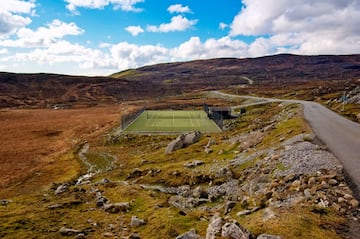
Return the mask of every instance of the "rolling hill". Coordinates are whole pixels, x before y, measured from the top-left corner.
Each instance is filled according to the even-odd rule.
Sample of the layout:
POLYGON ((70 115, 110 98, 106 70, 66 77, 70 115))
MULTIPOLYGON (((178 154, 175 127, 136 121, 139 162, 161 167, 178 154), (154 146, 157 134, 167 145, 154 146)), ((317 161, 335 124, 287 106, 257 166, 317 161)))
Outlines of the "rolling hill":
POLYGON ((254 85, 267 86, 276 84, 285 87, 295 84, 318 81, 347 80, 355 80, 360 78, 360 55, 339 55, 305 56, 283 54, 256 58, 239 59, 233 58, 225 58, 161 64, 126 70, 109 76, 97 77, 59 75, 55 74, 21 74, 0 72, 0 107, 46 107, 58 104, 66 104, 70 105, 82 103, 91 104, 102 102, 113 103, 137 99, 180 94, 186 92, 201 90, 223 89, 241 84, 248 84, 250 79, 254 85))

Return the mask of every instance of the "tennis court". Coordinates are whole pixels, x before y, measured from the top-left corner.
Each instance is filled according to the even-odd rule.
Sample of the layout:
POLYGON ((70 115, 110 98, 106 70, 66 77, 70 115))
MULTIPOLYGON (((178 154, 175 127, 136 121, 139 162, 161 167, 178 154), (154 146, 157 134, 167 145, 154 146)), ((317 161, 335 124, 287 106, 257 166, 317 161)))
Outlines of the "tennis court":
POLYGON ((127 132, 153 133, 182 132, 198 131, 203 132, 221 132, 220 128, 215 124, 215 122, 208 118, 207 114, 204 111, 198 110, 185 111, 181 110, 146 110, 129 125, 124 131, 127 132))

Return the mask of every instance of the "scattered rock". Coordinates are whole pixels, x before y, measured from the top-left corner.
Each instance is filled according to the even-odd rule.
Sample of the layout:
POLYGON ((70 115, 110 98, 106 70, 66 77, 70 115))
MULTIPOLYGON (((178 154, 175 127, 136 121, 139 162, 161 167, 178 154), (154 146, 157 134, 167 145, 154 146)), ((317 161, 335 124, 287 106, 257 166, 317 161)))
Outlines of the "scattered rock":
POLYGON ((355 199, 353 199, 349 202, 352 208, 355 209, 359 207, 359 201, 355 199))
POLYGON ((143 170, 136 168, 131 172, 130 172, 127 178, 127 180, 130 179, 137 178, 143 176, 145 174, 143 170))
POLYGON ((13 201, 10 200, 2 199, 0 201, 0 205, 2 206, 6 206, 13 201))
POLYGON ((49 205, 48 208, 49 209, 58 209, 63 208, 63 205, 61 204, 51 204, 53 205, 49 205))
POLYGON ((304 195, 306 199, 311 199, 312 197, 311 190, 309 189, 305 189, 304 191, 304 195))
POLYGON ((186 163, 185 162, 184 167, 189 168, 194 168, 196 167, 204 164, 204 162, 199 160, 194 160, 196 161, 186 163))
POLYGON ((187 211, 190 210, 203 203, 209 202, 209 200, 207 199, 202 199, 190 197, 174 196, 172 196, 168 201, 169 204, 183 211, 187 211))
POLYGON ((141 239, 141 238, 137 233, 133 233, 127 238, 132 239, 141 239))
POLYGON ((247 229, 243 228, 241 228, 239 224, 236 222, 227 222, 229 223, 225 223, 222 228, 222 232, 221 235, 226 238, 233 239, 249 239, 251 235, 251 234, 247 229))
POLYGON ((267 208, 264 210, 263 217, 263 221, 267 221, 276 217, 276 215, 274 211, 269 208, 267 208))
POLYGON ((216 237, 221 235, 222 227, 223 223, 223 219, 217 214, 216 214, 211 218, 210 223, 207 228, 206 237, 206 239, 215 239, 216 237))
POLYGON ((239 211, 236 215, 240 217, 241 216, 248 215, 253 211, 249 210, 241 210, 243 211, 239 211))
POLYGON ((207 148, 217 144, 216 140, 211 138, 211 140, 210 138, 206 146, 204 147, 208 147, 207 148))
POLYGON ((113 237, 114 235, 114 234, 110 232, 107 232, 103 233, 103 236, 106 237, 113 237))
POLYGON ((81 234, 76 235, 75 239, 86 239, 86 237, 84 233, 79 233, 81 234))
POLYGON ((230 213, 231 209, 232 210, 236 204, 236 202, 234 201, 227 201, 225 205, 224 213, 225 215, 229 213, 230 213))
POLYGON ((205 147, 204 152, 207 154, 209 154, 213 152, 212 148, 209 147, 205 147))
POLYGON ((63 193, 67 191, 68 191, 68 185, 66 184, 61 184, 55 191, 55 195, 58 195, 63 193))
POLYGON ((83 233, 81 232, 83 231, 74 229, 62 227, 59 231, 59 233, 63 236, 74 236, 78 234, 83 233))
POLYGON ((176 239, 199 239, 201 238, 200 235, 197 234, 195 229, 191 229, 191 230, 176 237, 176 239))
POLYGON ((267 234, 262 234, 258 236, 257 239, 281 239, 281 237, 279 236, 267 234))
POLYGON ((111 213, 116 213, 121 212, 119 211, 125 212, 129 210, 130 210, 130 204, 128 202, 124 202, 122 203, 106 204, 104 206, 104 210, 111 213))
POLYGON ((136 216, 132 216, 131 220, 130 227, 139 227, 143 225, 145 225, 148 223, 143 219, 141 219, 136 216))

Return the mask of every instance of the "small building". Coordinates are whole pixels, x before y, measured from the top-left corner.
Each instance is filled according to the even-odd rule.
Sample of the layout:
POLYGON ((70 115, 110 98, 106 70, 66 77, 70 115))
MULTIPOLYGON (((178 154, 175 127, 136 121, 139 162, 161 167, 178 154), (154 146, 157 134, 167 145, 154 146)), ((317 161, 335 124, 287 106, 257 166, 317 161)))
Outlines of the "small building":
POLYGON ((232 113, 231 107, 209 107, 209 109, 208 114, 210 118, 216 118, 221 117, 223 119, 228 119, 232 118, 232 116, 231 111, 232 113))

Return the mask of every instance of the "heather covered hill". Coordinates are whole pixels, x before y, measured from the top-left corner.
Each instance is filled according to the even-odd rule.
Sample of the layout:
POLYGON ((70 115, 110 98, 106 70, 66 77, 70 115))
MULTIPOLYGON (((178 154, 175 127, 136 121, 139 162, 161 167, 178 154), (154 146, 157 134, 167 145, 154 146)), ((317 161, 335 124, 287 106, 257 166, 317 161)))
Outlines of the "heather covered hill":
POLYGON ((266 88, 273 85, 279 85, 285 87, 301 83, 310 84, 321 81, 332 81, 355 80, 360 79, 360 55, 329 56, 302 56, 283 54, 272 56, 244 59, 226 58, 162 64, 147 66, 136 69, 131 69, 114 74, 108 77, 95 77, 48 74, 28 74, 0 73, 0 107, 45 107, 60 104, 99 103, 97 102, 116 103, 131 100, 181 94, 187 92, 203 90, 225 89, 236 85, 252 84, 266 88))

